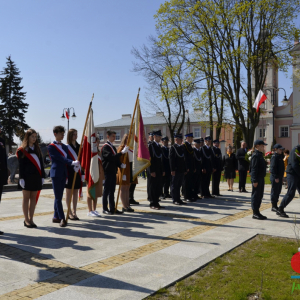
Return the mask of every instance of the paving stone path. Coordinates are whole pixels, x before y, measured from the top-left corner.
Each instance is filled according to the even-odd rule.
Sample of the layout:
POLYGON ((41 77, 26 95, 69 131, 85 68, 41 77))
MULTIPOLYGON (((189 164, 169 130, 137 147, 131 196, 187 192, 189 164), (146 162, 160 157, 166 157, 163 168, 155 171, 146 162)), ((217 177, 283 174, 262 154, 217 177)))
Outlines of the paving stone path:
MULTIPOLYGON (((67 228, 61 228, 56 224, 51 223, 53 212, 53 192, 49 189, 41 192, 34 220, 38 226, 37 230, 23 227, 22 204, 22 195, 20 191, 5 192, 0 207, 0 229, 6 233, 0 237, 0 299, 142 299, 158 290, 190 274, 212 260, 238 246, 258 234, 264 234, 294 238, 293 216, 299 217, 299 199, 295 198, 286 211, 292 218, 283 220, 270 210, 270 186, 266 186, 262 209, 269 220, 263 221, 253 220, 249 193, 228 192, 226 184, 221 183, 221 192, 224 196, 213 199, 204 199, 180 207, 172 205, 170 198, 160 202, 166 209, 158 211, 150 210, 146 198, 146 181, 141 179, 135 191, 135 199, 140 202, 140 206, 134 206, 135 213, 94 218, 87 217, 87 205, 83 199, 78 205, 78 215, 81 221, 69 221, 67 228)), ((100 204, 98 211, 103 211, 100 204)), ((251 190, 250 184, 246 189, 251 190)))

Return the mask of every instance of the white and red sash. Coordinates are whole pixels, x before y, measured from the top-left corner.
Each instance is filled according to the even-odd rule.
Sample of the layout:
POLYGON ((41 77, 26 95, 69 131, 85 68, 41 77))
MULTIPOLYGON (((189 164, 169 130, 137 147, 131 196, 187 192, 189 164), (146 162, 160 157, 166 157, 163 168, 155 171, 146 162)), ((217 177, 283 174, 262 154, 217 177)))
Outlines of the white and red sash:
MULTIPOLYGON (((67 154, 64 150, 59 148, 56 144, 52 143, 50 145, 55 147, 60 154, 64 157, 67 158, 67 154)), ((68 176, 66 179, 66 185, 68 181, 68 176)), ((67 164, 66 165, 67 167, 67 164)))
MULTIPOLYGON (((21 151, 34 165, 37 169, 42 179, 42 174, 40 161, 36 154, 32 153, 28 153, 24 148, 21 147, 17 149, 16 154, 19 159, 18 152, 19 151, 21 151)), ((36 198, 36 202, 37 204, 40 194, 41 190, 40 189, 37 193, 36 198)))
MULTIPOLYGON (((78 159, 78 157, 76 153, 72 147, 68 144, 67 145, 68 149, 70 157, 71 157, 73 161, 79 160, 78 159)), ((81 184, 79 192, 79 198, 82 197, 83 197, 82 188, 83 186, 81 178, 81 170, 79 169, 78 173, 80 177, 80 180, 81 184)))
POLYGON ((116 153, 112 146, 108 143, 106 143, 102 146, 101 150, 102 152, 102 150, 105 145, 109 146, 115 156, 116 154, 116 153))

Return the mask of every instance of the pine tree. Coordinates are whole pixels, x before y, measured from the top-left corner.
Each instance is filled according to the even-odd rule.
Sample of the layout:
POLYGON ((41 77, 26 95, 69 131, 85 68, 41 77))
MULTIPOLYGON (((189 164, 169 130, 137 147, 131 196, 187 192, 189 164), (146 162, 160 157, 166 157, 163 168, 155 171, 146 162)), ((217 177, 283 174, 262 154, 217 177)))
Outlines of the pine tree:
POLYGON ((25 130, 29 128, 25 121, 25 114, 27 111, 29 104, 25 103, 26 97, 26 92, 22 92, 23 86, 21 86, 21 79, 19 70, 9 56, 7 59, 6 66, 0 74, 0 117, 1 123, 3 127, 3 132, 10 150, 12 149, 13 138, 14 134, 22 140, 25 130))
POLYGON ((38 131, 37 134, 37 140, 39 144, 43 143, 43 140, 38 131))

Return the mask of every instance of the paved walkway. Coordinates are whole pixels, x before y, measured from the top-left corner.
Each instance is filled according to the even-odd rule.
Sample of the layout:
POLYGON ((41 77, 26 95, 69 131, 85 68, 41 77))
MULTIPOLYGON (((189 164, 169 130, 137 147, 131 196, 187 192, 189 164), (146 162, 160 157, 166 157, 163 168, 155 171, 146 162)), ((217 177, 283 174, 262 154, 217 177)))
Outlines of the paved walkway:
MULTIPOLYGON (((180 207, 172 205, 170 198, 161 202, 167 209, 155 211, 149 209, 146 199, 146 182, 142 179, 136 189, 135 197, 140 203, 135 213, 94 218, 87 217, 86 201, 79 201, 78 214, 80 221, 70 221, 68 227, 62 228, 51 222, 53 211, 53 190, 43 190, 36 210, 35 219, 38 229, 27 229, 23 225, 21 192, 5 192, 0 207, 0 229, 6 233, 0 237, 0 299, 141 299, 187 275, 219 256, 246 241, 259 233, 294 238, 293 218, 287 219, 280 218, 270 211, 270 187, 266 186, 262 209, 269 220, 263 221, 253 220, 250 202, 250 194, 241 194, 237 192, 228 192, 226 184, 221 183, 221 192, 224 196, 213 199, 204 199, 180 207)), ((292 216, 299 216, 299 199, 295 198, 286 211, 292 216)), ((100 204, 98 211, 102 211, 100 204)))

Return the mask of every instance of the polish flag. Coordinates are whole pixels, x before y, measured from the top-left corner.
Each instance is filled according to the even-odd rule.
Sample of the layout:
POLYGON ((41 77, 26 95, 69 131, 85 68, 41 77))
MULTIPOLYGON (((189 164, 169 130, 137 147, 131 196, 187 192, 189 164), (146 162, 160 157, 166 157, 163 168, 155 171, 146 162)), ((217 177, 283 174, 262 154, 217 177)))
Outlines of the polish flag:
POLYGON ((262 92, 264 91, 260 90, 256 98, 254 103, 253 108, 256 108, 257 113, 259 110, 260 105, 267 99, 267 96, 262 92))
POLYGON ((66 113, 66 117, 69 121, 69 116, 67 111, 64 113, 66 113))
POLYGON ((96 135, 94 126, 93 115, 93 110, 91 109, 87 126, 84 138, 82 153, 81 160, 81 165, 85 172, 85 181, 87 182, 88 188, 89 193, 93 200, 96 200, 96 185, 99 180, 98 154, 98 151, 96 141, 96 135))

